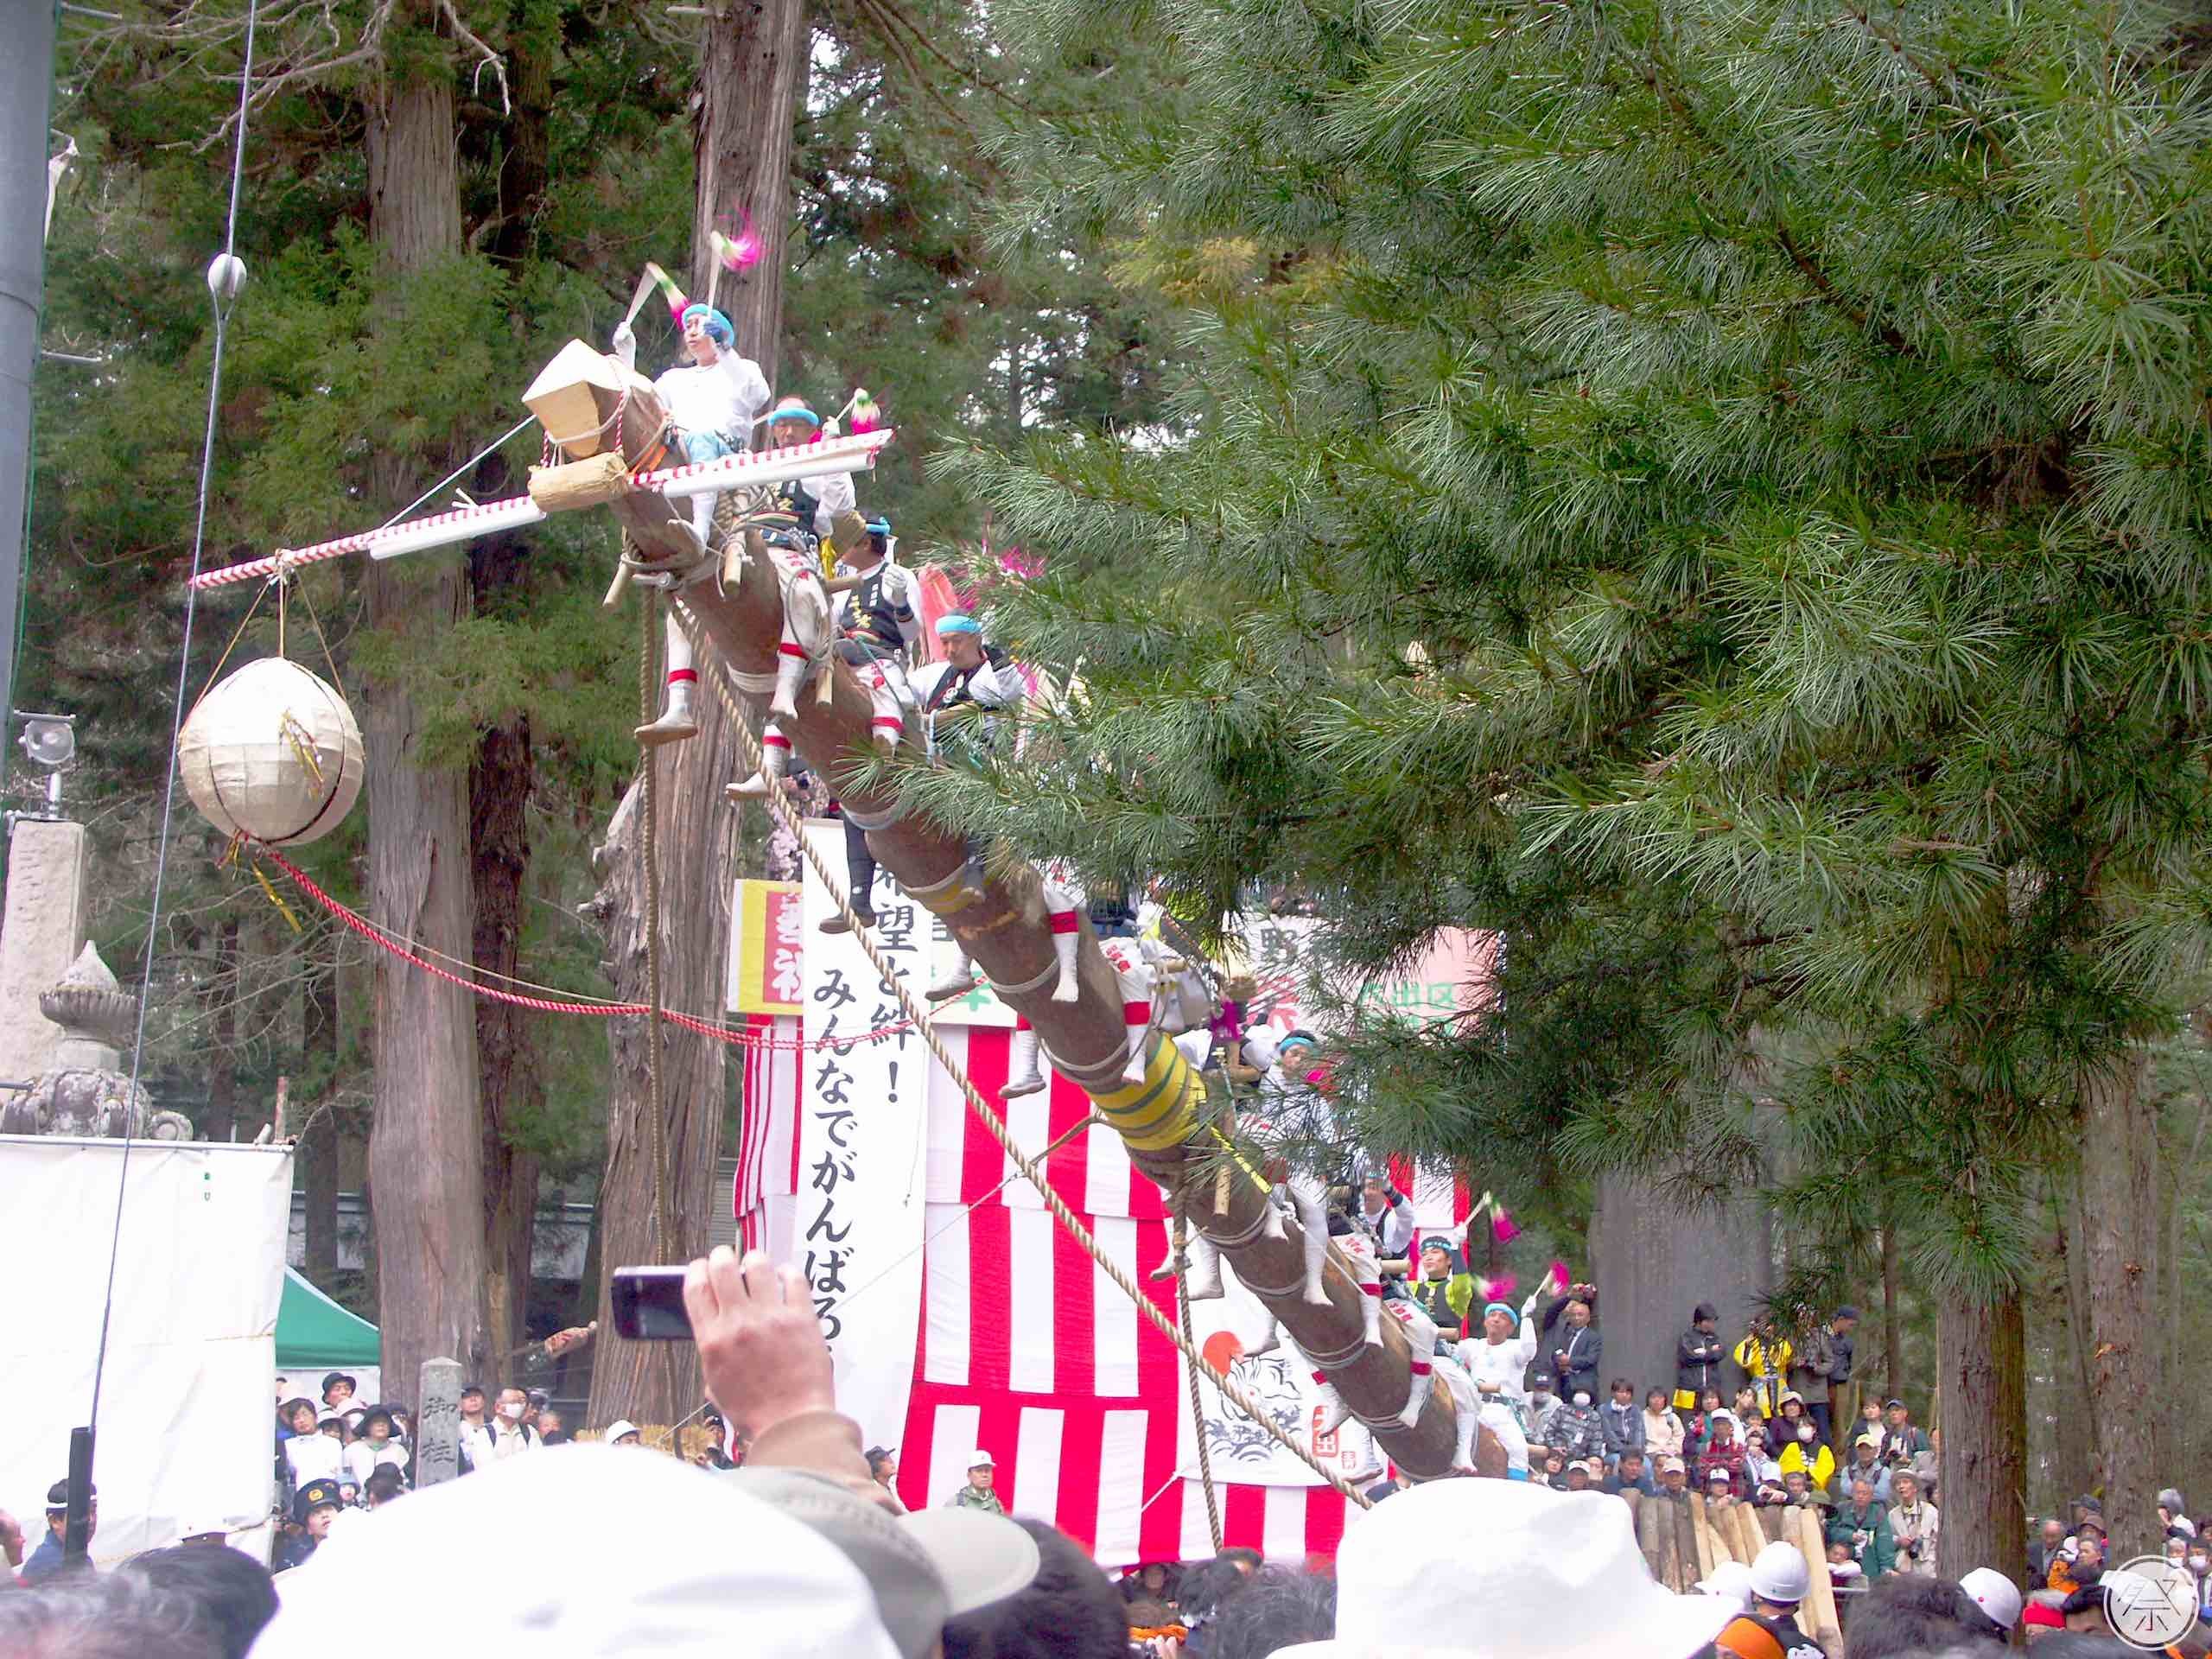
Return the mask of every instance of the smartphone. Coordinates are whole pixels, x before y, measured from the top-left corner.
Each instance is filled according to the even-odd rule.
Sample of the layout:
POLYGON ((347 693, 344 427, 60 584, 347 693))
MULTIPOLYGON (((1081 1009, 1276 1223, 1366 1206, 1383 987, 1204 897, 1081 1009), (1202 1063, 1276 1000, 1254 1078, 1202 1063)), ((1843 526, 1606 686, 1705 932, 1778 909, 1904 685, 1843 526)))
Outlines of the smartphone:
POLYGON ((623 1338, 632 1340, 692 1340, 693 1331, 682 1294, 685 1270, 683 1267, 640 1266, 616 1268, 611 1282, 614 1331, 623 1338))

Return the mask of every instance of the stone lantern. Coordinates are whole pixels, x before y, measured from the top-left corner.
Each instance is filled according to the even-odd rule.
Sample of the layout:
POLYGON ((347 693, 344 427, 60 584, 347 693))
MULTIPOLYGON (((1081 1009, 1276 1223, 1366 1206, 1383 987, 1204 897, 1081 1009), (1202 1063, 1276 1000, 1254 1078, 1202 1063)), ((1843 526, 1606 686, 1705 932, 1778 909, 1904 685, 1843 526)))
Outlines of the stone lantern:
POLYGON ((136 1138, 176 1141, 193 1138, 193 1125, 181 1113, 155 1110, 147 1090, 133 1085, 122 1060, 122 1050, 134 1039, 138 1001, 123 991, 92 944, 88 942, 60 982, 38 998, 41 1013, 63 1031, 48 1065, 27 1090, 0 1109, 0 1133, 76 1137, 136 1138))

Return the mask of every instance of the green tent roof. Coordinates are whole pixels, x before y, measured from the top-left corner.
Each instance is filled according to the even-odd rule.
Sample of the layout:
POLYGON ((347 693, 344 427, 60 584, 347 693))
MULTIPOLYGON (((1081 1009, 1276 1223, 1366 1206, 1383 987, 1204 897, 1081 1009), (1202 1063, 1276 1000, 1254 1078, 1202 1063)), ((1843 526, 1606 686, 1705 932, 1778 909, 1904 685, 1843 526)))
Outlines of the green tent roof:
POLYGON ((381 1363, 378 1329, 340 1306, 296 1271, 287 1266, 275 1335, 276 1365, 286 1369, 350 1365, 373 1366, 381 1363))

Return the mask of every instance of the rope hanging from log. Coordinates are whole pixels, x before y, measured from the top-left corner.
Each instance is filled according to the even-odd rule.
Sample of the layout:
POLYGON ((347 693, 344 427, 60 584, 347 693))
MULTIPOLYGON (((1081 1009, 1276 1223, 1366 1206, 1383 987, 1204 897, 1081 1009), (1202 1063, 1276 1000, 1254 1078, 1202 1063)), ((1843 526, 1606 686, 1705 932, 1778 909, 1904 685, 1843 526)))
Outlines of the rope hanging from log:
MULTIPOLYGON (((1363 1509, 1372 1507, 1365 1495, 1297 1442, 1236 1383, 1212 1364, 1126 1273, 1099 1248, 1094 1236, 1052 1188, 1040 1163, 1024 1154, 938 1035, 902 977, 893 974, 852 909, 849 898, 803 830, 802 819, 782 779, 770 775, 766 804, 798 841, 802 853, 830 893, 858 944, 939 1064, 959 1088, 968 1107, 1041 1197, 1052 1217, 1105 1274, 1129 1298, 1138 1312, 1177 1348, 1194 1370, 1202 1371, 1219 1393, 1270 1437, 1351 1502, 1363 1509)), ((692 642, 696 660, 712 660, 717 671, 707 677, 734 726, 749 765, 766 772, 763 752, 730 688, 721 677, 721 654, 703 639, 696 617, 681 600, 671 599, 673 613, 692 642)), ((1099 1099, 1099 1108, 1111 1117, 1113 1106, 1099 1099)))

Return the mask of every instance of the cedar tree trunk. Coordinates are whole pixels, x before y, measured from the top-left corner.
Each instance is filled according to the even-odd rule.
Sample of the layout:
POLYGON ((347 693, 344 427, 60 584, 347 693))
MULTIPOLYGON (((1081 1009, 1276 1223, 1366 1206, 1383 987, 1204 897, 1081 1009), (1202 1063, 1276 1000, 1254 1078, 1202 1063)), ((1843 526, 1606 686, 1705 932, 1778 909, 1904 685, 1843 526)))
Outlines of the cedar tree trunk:
MULTIPOLYGON (((492 1359, 486 1336, 481 1138, 473 999, 463 990, 379 954, 375 961, 374 1114, 369 1150, 384 1372, 399 1390, 411 1389, 425 1359, 446 1355, 479 1375, 492 1359)), ((403 681, 372 678, 365 687, 370 914, 381 927, 461 959, 473 946, 467 777, 455 769, 430 769, 421 763, 419 713, 403 681)), ((367 143, 372 231, 388 267, 410 271, 461 251, 453 86, 445 69, 417 61, 380 79, 370 92, 367 143)), ((419 660, 461 616, 466 602, 464 568, 451 558, 371 563, 364 579, 366 621, 419 660)), ((378 482, 393 500, 405 486, 397 464, 378 482)), ((436 466, 435 454, 410 461, 436 466)))
POLYGON ((2082 1096, 2082 1237, 2088 1281, 2089 1414, 2105 1423, 2102 1495, 2116 1562, 2161 1548, 2154 1503, 2159 1486, 2154 1418, 2164 1338, 2155 1299, 2154 1259, 2158 1241, 2156 1114, 2149 1094, 2146 1053, 2133 1048, 2085 1079, 2082 1096))

